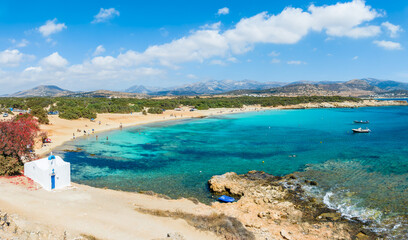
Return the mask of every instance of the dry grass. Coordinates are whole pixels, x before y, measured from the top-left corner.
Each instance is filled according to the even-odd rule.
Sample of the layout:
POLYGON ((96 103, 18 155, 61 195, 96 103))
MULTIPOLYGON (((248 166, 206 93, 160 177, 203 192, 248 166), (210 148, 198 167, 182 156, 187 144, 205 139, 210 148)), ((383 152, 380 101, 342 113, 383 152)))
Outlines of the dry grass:
POLYGON ((84 234, 79 235, 84 239, 87 240, 99 240, 99 239, 92 235, 84 234))
POLYGON ((246 229, 240 221, 235 218, 227 216, 223 214, 218 214, 214 213, 210 215, 196 215, 179 211, 172 212, 168 211, 153 209, 145 209, 139 208, 135 210, 145 214, 148 214, 161 217, 170 217, 176 219, 184 219, 189 225, 193 226, 198 229, 204 231, 209 231, 214 233, 219 236, 225 237, 225 239, 234 239, 241 240, 239 239, 251 240, 255 239, 254 234, 246 229))

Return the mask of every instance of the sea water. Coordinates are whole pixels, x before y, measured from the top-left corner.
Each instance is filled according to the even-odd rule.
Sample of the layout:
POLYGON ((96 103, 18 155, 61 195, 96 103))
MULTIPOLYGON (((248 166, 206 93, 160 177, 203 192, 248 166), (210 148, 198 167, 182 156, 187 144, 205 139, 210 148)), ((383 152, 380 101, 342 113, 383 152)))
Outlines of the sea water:
POLYGON ((251 170, 260 170, 275 175, 283 175, 295 172, 302 178, 318 181, 318 187, 305 187, 309 194, 321 198, 329 207, 341 211, 345 217, 354 218, 369 221, 375 230, 392 234, 396 237, 408 237, 407 229, 408 201, 408 107, 380 107, 343 109, 272 110, 210 117, 205 119, 181 120, 127 128, 101 133, 72 141, 61 147, 59 152, 72 166, 72 181, 93 186, 132 191, 152 191, 174 197, 193 197, 208 203, 214 199, 208 190, 207 181, 214 175, 230 172, 245 173, 251 170), (367 127, 371 129, 371 134, 354 134, 352 128, 367 127), (369 120, 370 124, 354 124, 354 120, 369 120), (65 152, 61 150, 79 148, 79 152, 65 152))

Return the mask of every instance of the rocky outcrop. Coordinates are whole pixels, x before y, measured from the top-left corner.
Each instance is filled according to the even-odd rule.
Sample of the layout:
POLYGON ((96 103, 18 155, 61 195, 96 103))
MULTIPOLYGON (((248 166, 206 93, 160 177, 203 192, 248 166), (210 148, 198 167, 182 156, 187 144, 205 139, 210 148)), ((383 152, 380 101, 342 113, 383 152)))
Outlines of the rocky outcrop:
MULTIPOLYGON (((274 176, 263 172, 252 171, 241 176, 231 172, 223 175, 214 176, 208 181, 209 187, 215 194, 228 194, 240 198, 237 202, 225 204, 226 203, 214 203, 212 207, 225 214, 236 218, 242 222, 247 229, 254 233, 257 239, 320 239, 358 239, 364 236, 374 240, 376 237, 373 233, 365 231, 361 222, 351 222, 345 219, 338 213, 325 207, 323 203, 319 202, 315 199, 307 197, 301 189, 299 180, 294 175, 290 175, 283 177, 274 176)), ((303 180, 302 184, 316 185, 316 182, 308 181, 306 184, 303 180)))

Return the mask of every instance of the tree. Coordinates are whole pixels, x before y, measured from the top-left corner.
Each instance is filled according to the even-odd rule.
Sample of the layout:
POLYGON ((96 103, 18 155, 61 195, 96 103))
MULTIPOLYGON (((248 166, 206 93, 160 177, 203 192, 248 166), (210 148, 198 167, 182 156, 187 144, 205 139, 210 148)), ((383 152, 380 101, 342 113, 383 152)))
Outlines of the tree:
POLYGON ((36 136, 39 129, 38 121, 32 116, 28 114, 23 114, 25 115, 20 115, 8 121, 0 122, 0 155, 7 158, 7 157, 16 158, 22 165, 22 158, 25 157, 30 159, 30 151, 34 145, 36 136))
POLYGON ((34 106, 31 110, 31 114, 38 118, 39 123, 44 124, 49 124, 48 114, 47 113, 42 107, 38 106, 34 106))

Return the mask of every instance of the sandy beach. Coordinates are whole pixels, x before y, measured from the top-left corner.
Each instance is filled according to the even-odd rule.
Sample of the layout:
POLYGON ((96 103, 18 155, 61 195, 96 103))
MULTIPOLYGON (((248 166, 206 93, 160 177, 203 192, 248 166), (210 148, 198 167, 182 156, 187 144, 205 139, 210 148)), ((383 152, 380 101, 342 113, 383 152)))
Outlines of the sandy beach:
POLYGON ((46 155, 52 151, 52 149, 63 144, 64 142, 72 140, 75 134, 75 138, 90 134, 94 135, 104 131, 120 129, 120 126, 127 127, 158 122, 195 118, 199 118, 224 114, 240 113, 252 111, 261 111, 271 109, 258 106, 249 106, 242 108, 232 108, 234 109, 221 108, 205 110, 190 111, 191 108, 187 107, 181 108, 181 111, 172 110, 168 110, 161 114, 153 114, 143 115, 142 113, 122 114, 112 114, 108 113, 102 114, 98 114, 94 122, 88 119, 70 120, 62 119, 55 115, 49 115, 50 125, 41 125, 41 131, 47 132, 47 136, 53 141, 45 145, 37 144, 34 152, 40 157, 46 155), (79 128, 80 132, 77 131, 79 128))
POLYGON ((62 119, 55 115, 49 115, 50 125, 41 125, 41 130, 47 132, 47 136, 53 141, 44 145, 40 143, 35 146, 35 153, 40 157, 47 155, 57 146, 61 146, 64 142, 72 140, 75 134, 75 138, 85 136, 84 129, 87 134, 95 134, 104 131, 120 129, 120 126, 127 127, 158 122, 184 119, 208 117, 217 115, 239 113, 255 111, 260 111, 276 109, 296 109, 319 108, 345 108, 366 107, 385 106, 408 105, 408 103, 399 101, 387 101, 365 100, 361 102, 351 102, 313 103, 309 103, 275 107, 245 106, 242 108, 222 108, 203 110, 190 111, 191 107, 183 107, 180 111, 172 110, 168 110, 161 114, 151 114, 143 115, 142 113, 122 114, 109 114, 111 113, 98 114, 96 119, 93 122, 88 119, 68 120, 62 119))

